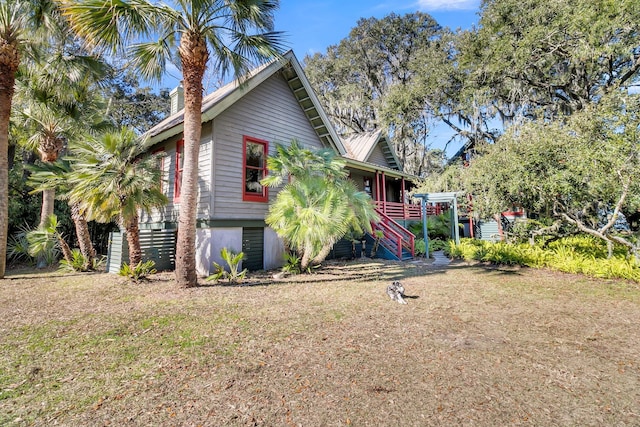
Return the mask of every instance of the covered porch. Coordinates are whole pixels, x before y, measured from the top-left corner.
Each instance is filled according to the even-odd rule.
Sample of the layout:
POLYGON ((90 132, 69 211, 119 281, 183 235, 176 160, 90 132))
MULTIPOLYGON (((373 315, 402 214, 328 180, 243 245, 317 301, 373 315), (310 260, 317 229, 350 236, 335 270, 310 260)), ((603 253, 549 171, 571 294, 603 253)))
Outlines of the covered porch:
POLYGON ((408 197, 408 193, 415 185, 412 180, 412 176, 400 172, 370 164, 360 164, 354 165, 352 160, 347 165, 351 178, 359 189, 365 192, 373 199, 376 209, 391 218, 397 221, 420 221, 422 217, 421 207, 419 203, 415 203, 408 197))

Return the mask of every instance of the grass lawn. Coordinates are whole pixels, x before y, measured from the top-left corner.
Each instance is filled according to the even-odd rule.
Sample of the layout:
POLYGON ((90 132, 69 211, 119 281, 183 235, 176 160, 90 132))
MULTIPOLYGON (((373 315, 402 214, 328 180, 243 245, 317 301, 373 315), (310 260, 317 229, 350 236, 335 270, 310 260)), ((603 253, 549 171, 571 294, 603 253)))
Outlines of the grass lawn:
POLYGON ((630 282, 594 279, 542 270, 455 264, 442 268, 416 263, 399 264, 370 261, 333 264, 313 275, 273 281, 268 275, 253 276, 246 286, 209 285, 187 290, 177 288, 171 274, 164 273, 143 284, 126 284, 120 276, 104 274, 64 275, 53 272, 12 271, 0 284, 0 425, 68 425, 307 426, 425 426, 429 425, 640 426, 640 287, 630 282), (409 298, 407 306, 392 302, 384 292, 391 280, 402 280, 409 298))

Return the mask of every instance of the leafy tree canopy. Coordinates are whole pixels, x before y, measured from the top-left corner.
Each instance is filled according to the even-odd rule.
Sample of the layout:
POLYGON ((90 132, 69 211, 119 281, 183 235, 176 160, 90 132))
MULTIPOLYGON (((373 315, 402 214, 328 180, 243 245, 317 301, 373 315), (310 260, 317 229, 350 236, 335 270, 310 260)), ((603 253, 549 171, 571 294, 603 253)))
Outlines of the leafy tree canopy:
POLYGON ((529 213, 537 213, 571 225, 579 230, 611 242, 621 243, 634 252, 638 249, 634 238, 620 233, 614 226, 621 211, 635 212, 640 206, 640 96, 617 92, 604 98, 597 104, 591 104, 565 121, 522 121, 512 125, 495 144, 485 146, 481 156, 477 157, 463 175, 464 186, 474 197, 474 209, 482 216, 487 217, 516 205, 524 207, 529 213))
POLYGON ((577 111, 596 101, 606 92, 637 83, 640 66, 640 47, 638 40, 640 6, 636 0, 574 0, 541 2, 537 0, 484 0, 478 30, 467 33, 460 44, 462 53, 460 64, 468 79, 466 85, 475 95, 481 104, 494 106, 506 119, 519 114, 533 117, 540 107, 550 116, 577 111))
POLYGON ((107 105, 106 112, 117 128, 128 127, 133 129, 140 135, 159 122, 168 115, 170 104, 167 90, 162 90, 158 93, 154 93, 149 87, 141 87, 140 82, 133 71, 124 69, 120 70, 114 69, 108 84, 104 90, 107 105))
POLYGON ((382 128, 387 130, 407 171, 419 174, 424 174, 428 155, 427 136, 432 125, 430 116, 425 113, 424 106, 414 93, 416 80, 423 71, 414 67, 417 58, 446 56, 447 42, 450 32, 444 29, 428 14, 416 12, 402 16, 392 14, 382 19, 371 18, 359 20, 348 36, 337 45, 328 47, 326 54, 318 54, 305 58, 305 71, 318 93, 330 117, 340 133, 345 135, 382 128))

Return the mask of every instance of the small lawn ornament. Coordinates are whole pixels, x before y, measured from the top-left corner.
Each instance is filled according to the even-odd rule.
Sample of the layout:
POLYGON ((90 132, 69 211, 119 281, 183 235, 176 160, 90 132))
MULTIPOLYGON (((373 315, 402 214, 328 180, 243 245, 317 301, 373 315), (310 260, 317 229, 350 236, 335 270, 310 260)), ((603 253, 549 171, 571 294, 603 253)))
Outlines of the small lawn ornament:
POLYGON ((388 286, 386 291, 389 296, 392 300, 397 302, 401 304, 407 304, 403 297, 405 297, 404 292, 405 291, 403 285, 399 281, 395 281, 390 285, 388 286))

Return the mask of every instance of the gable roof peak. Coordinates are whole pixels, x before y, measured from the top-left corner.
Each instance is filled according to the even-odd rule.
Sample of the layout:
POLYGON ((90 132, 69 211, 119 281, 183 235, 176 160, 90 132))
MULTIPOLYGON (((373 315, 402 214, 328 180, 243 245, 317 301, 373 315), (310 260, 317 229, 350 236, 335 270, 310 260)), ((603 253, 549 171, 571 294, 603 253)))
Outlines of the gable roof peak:
MULTIPOLYGON (((346 150, 339 137, 331 124, 307 78, 300 63, 293 52, 289 50, 280 57, 259 66, 250 71, 242 79, 235 79, 203 98, 202 105, 202 124, 212 120, 263 82, 278 72, 281 72, 310 122, 319 122, 323 124, 313 126, 322 143, 334 149, 339 155, 344 155, 346 150)), ((176 113, 171 115, 147 131, 153 143, 162 141, 170 137, 182 133, 184 128, 184 108, 176 113)))

